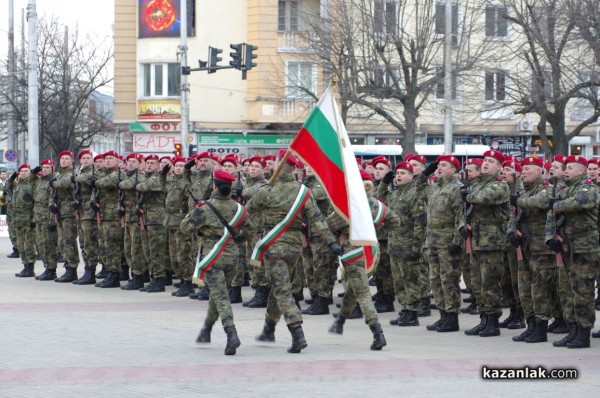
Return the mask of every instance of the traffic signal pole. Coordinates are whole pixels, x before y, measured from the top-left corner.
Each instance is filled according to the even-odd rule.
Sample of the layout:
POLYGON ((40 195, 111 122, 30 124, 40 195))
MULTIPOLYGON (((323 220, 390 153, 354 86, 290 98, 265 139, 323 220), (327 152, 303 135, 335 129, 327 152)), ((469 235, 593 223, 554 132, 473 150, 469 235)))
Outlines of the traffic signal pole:
POLYGON ((181 153, 187 153, 187 149, 188 145, 187 138, 189 134, 189 96, 190 88, 188 80, 188 74, 183 73, 187 66, 187 0, 180 0, 181 19, 180 17, 180 42, 179 51, 181 67, 181 77, 180 81, 181 85, 180 92, 181 90, 181 118, 180 127, 181 153))

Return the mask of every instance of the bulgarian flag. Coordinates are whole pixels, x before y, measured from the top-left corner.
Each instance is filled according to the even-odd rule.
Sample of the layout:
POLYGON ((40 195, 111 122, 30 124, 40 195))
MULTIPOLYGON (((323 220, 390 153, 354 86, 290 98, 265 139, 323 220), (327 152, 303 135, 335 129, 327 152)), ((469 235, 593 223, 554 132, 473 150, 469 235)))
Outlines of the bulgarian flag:
POLYGON ((305 164, 311 168, 324 187, 337 213, 349 222, 350 229, 349 243, 355 246, 377 246, 377 238, 373 219, 367 197, 347 132, 343 123, 334 98, 329 87, 322 96, 291 144, 289 149, 295 153, 305 164))

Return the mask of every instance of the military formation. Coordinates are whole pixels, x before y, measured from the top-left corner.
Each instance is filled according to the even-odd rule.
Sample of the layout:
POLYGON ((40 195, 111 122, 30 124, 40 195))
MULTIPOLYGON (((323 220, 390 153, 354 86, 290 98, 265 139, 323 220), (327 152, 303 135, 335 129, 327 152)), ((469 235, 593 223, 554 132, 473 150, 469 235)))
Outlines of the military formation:
POLYGON ((64 150, 57 155, 58 164, 48 158, 35 167, 24 163, 12 174, 0 173, 13 252, 8 257, 20 257, 23 267, 16 277, 149 293, 165 292, 165 286, 176 285, 172 296, 208 300, 208 309, 196 343, 210 343, 212 328, 219 318, 227 336, 225 355, 234 355, 241 342, 236 332, 232 304, 265 309, 264 326, 256 340, 274 343, 276 326, 283 317, 292 339, 289 353, 298 353, 308 346, 302 327, 304 315, 329 315, 334 285, 339 279, 346 289, 329 332, 342 335, 346 319, 364 318, 372 334, 371 350, 380 350, 387 345, 378 313, 401 311, 389 324, 402 327, 415 327, 436 308, 440 315, 424 329, 443 333, 460 331, 460 316, 479 315, 480 323, 464 332, 468 336, 499 337, 501 328, 525 330, 512 338, 515 342, 546 343, 550 334, 565 334, 551 343, 554 347, 590 348, 590 337, 600 337, 600 332, 591 333, 600 301, 594 297, 600 270, 598 159, 558 155, 549 163, 538 157, 519 159, 491 150, 461 163, 454 155, 443 155, 429 163, 423 155, 410 154, 395 165, 383 155, 369 161, 357 160, 379 242, 378 247, 353 246, 349 242, 349 223, 335 212, 315 172, 283 149, 277 155, 253 156, 242 160, 234 155, 220 157, 206 151, 187 158, 130 153, 124 157, 114 151, 96 155, 86 148, 77 154, 64 150), (242 301, 242 285, 251 284, 255 294, 249 301, 242 301), (36 276, 35 259, 43 261, 44 271, 36 276), (64 262, 64 272, 58 276, 58 263, 64 262), (510 309, 501 322, 502 308, 510 309), (303 297, 307 287, 311 298, 303 297), (461 291, 461 278, 467 288, 461 291), (377 286, 373 297, 370 286, 377 286))

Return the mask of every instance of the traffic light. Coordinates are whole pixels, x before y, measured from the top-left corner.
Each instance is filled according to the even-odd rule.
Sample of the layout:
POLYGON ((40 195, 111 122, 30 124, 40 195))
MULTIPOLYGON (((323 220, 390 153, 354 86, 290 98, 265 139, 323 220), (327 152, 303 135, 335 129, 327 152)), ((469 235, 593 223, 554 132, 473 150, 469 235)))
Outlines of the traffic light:
POLYGON ((213 73, 216 71, 211 68, 216 67, 219 62, 222 61, 222 57, 217 56, 222 53, 223 50, 217 48, 209 47, 209 62, 208 66, 209 68, 208 73, 213 73))
POLYGON ((190 75, 191 73, 191 67, 189 66, 182 66, 181 74, 184 75, 190 75))
POLYGON ((250 44, 246 44, 245 47, 244 68, 247 71, 252 69, 252 68, 257 66, 256 62, 252 62, 252 60, 257 58, 257 55, 252 53, 258 49, 258 47, 250 44))
POLYGON ((182 155, 181 151, 182 147, 182 144, 180 143, 175 143, 174 146, 175 149, 173 153, 174 153, 175 156, 180 156, 182 155))
POLYGON ((230 52, 231 61, 229 62, 230 66, 231 66, 239 70, 240 69, 242 68, 243 46, 242 42, 239 44, 230 44, 230 48, 236 51, 234 52, 230 52))

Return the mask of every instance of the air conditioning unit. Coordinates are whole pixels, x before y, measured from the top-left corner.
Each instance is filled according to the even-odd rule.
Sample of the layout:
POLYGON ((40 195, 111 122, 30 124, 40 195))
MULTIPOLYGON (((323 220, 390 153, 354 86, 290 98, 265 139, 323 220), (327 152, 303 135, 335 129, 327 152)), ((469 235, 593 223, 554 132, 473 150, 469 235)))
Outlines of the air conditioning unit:
POLYGON ((532 132, 533 130, 533 122, 532 122, 528 120, 523 120, 519 122, 518 127, 518 131, 525 132, 532 132))

